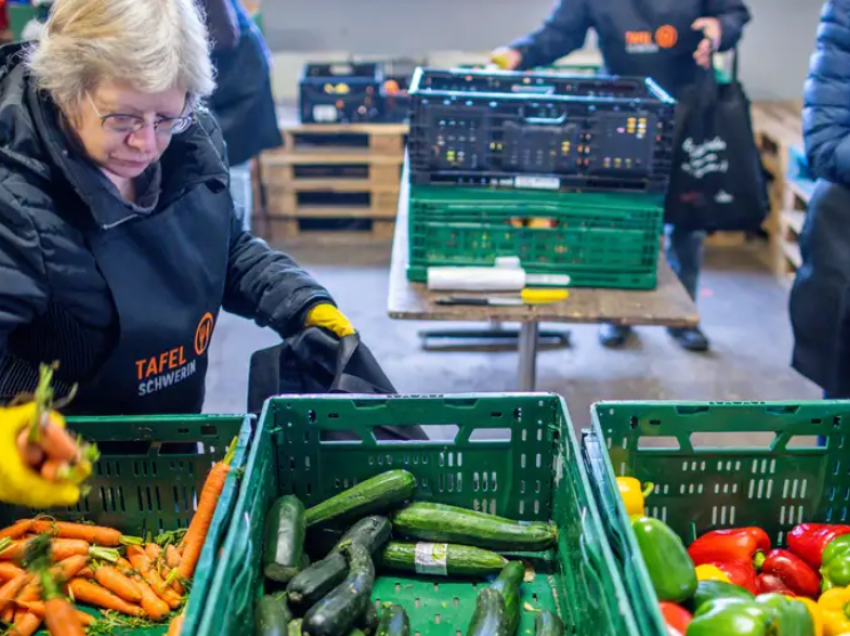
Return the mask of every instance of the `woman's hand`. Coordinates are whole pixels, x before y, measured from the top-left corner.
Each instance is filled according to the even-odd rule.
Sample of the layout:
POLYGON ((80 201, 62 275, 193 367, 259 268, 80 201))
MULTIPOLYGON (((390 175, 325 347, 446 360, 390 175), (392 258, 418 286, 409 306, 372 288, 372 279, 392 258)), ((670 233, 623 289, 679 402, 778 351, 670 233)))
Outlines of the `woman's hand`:
POLYGON ((517 50, 507 47, 501 47, 494 50, 490 56, 490 63, 502 70, 514 70, 519 66, 522 60, 522 54, 517 50))
POLYGON ((335 306, 326 303, 317 305, 308 312, 305 322, 305 327, 322 327, 332 332, 340 338, 357 333, 349 321, 335 306))
MULTIPOLYGON (((35 402, 24 405, 0 409, 0 501, 35 508, 43 508, 75 505, 80 499, 80 487, 72 483, 48 481, 27 465, 18 448, 17 439, 20 432, 30 425, 35 415, 35 402)), ((54 412, 49 415, 51 423, 65 428, 64 418, 54 412)))
POLYGON ((697 19, 692 25, 692 29, 698 31, 702 31, 704 36, 693 56, 697 64, 702 67, 707 69, 711 67, 711 58, 713 53, 718 50, 722 34, 722 27, 720 21, 716 18, 707 17, 697 19))

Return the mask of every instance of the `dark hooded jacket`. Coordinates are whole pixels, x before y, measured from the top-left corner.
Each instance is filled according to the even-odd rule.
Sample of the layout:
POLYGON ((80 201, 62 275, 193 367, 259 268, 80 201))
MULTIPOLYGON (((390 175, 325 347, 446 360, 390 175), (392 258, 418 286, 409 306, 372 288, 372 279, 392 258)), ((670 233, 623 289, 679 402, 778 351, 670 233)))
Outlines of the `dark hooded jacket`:
MULTIPOLYGON (((67 411, 102 415, 144 413, 151 411, 194 412, 201 411, 206 360, 198 366, 201 387, 188 392, 175 385, 160 392, 156 409, 126 396, 96 396, 98 386, 91 385, 122 340, 122 320, 115 299, 128 293, 111 288, 90 246, 95 242, 120 241, 131 224, 143 224, 154 215, 169 215, 175 226, 197 227, 197 235, 162 233, 151 240, 151 260, 164 253, 162 262, 180 262, 179 267, 162 267, 146 280, 137 280, 133 271, 127 273, 126 286, 139 285, 140 298, 154 299, 136 309, 177 315, 184 310, 179 301, 158 301, 157 282, 180 277, 180 267, 203 273, 204 288, 185 290, 186 304, 206 307, 209 315, 202 348, 205 352, 219 308, 252 320, 261 326, 270 326, 284 337, 300 330, 307 310, 316 304, 331 301, 330 295, 291 259, 240 228, 229 189, 228 168, 220 129, 212 116, 201 109, 189 130, 174 137, 158 164, 160 190, 156 207, 145 212, 123 201, 101 172, 80 153, 60 123, 59 111, 47 95, 36 90, 23 61, 21 44, 0 48, 0 404, 35 386, 39 363, 60 361, 55 383, 60 396, 77 382, 82 394, 67 411)), ((191 350, 192 337, 198 335, 186 333, 185 351, 191 350)), ((134 348, 145 350, 143 341, 134 348)))

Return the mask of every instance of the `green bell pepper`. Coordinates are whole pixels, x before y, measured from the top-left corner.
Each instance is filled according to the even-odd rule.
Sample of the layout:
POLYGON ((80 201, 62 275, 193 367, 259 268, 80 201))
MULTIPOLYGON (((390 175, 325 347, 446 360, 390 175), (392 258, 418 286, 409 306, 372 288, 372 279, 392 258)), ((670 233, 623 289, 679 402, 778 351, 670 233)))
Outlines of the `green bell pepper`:
POLYGON ((827 544, 822 553, 822 563, 821 570, 823 591, 836 587, 845 587, 850 586, 850 534, 846 534, 837 537, 827 544))
POLYGON ((768 606, 755 601, 738 598, 721 598, 704 603, 688 627, 687 636, 777 636, 779 625, 775 610, 768 606))
POLYGON ((761 594, 755 598, 757 603, 773 609, 777 618, 779 627, 778 636, 815 636, 815 629, 813 621, 808 609, 803 603, 789 599, 785 595, 777 593, 761 594))
POLYGON ((721 581, 707 580, 699 581, 697 589, 692 598, 690 604, 691 608, 695 614, 707 603, 714 600, 727 598, 753 601, 756 597, 745 588, 732 584, 721 581))
POLYGON ((646 517, 640 517, 632 520, 632 526, 652 583, 659 600, 680 603, 690 598, 697 589, 697 578, 694 565, 682 541, 669 526, 657 519, 646 517))

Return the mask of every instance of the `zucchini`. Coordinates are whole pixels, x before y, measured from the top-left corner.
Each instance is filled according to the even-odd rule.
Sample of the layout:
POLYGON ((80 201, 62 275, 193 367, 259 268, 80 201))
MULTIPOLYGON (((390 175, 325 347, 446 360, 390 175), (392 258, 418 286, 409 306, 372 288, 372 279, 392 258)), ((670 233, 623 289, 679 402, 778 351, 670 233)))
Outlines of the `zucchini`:
POLYGON ((476 599, 476 607, 465 636, 513 636, 509 630, 509 619, 507 615, 503 596, 498 592, 488 587, 479 592, 476 599))
POLYGON ((392 541, 385 546, 380 555, 379 565, 387 569, 412 572, 420 574, 448 576, 484 576, 501 572, 508 562, 506 558, 494 552, 469 546, 440 543, 409 543, 392 541))
POLYGON ((392 529, 392 525, 387 517, 379 516, 370 516, 360 520, 349 529, 333 549, 333 553, 339 551, 340 547, 349 542, 355 542, 364 546, 373 554, 389 540, 392 529))
POLYGON ((400 605, 392 603, 386 603, 383 607, 381 614, 376 636, 410 636, 410 627, 408 617, 404 609, 400 605))
POLYGON ((373 516, 362 519, 349 529, 327 557, 298 573, 288 584, 287 589, 291 605, 305 611, 321 599, 344 579, 348 571, 348 566, 340 548, 350 542, 361 544, 373 553, 388 540, 391 532, 391 524, 385 517, 373 516))
POLYGON ((361 517, 367 514, 388 510, 409 499, 415 490, 415 478, 410 472, 403 470, 393 470, 378 475, 340 493, 308 509, 306 514, 308 526, 361 517))
POLYGON ((369 604, 375 577, 374 565, 368 549, 356 543, 351 543, 341 549, 348 560, 349 572, 345 579, 327 595, 312 607, 305 616, 302 630, 305 636, 336 636, 349 633, 356 624, 359 618, 366 610, 369 604))
POLYGON ((564 632, 564 625, 559 616, 547 610, 543 610, 536 615, 535 620, 535 636, 563 636, 564 632))
POLYGON ((286 588, 290 603, 297 610, 305 611, 319 601, 344 580, 348 571, 348 564, 342 553, 333 553, 324 559, 301 571, 290 580, 286 588))
POLYGON ((295 496, 287 495, 276 500, 268 512, 265 525, 265 536, 263 554, 263 570, 266 577, 277 582, 286 583, 298 573, 305 562, 304 543, 306 531, 305 509, 303 503, 295 496))
POLYGON ((256 636, 287 636, 287 627, 292 618, 291 614, 287 605, 286 598, 277 598, 270 595, 264 595, 258 600, 256 608, 255 631, 256 636))
POLYGON ((356 623, 357 627, 367 636, 374 635, 378 627, 379 621, 378 614, 376 610, 375 605, 370 602, 367 606, 365 611, 358 619, 356 623))
POLYGON ((297 619, 290 622, 287 629, 287 636, 302 636, 302 619, 297 619))
POLYGON ((557 528, 553 524, 541 522, 520 522, 480 512, 473 511, 453 506, 433 503, 414 503, 393 514, 392 519, 393 528, 408 537, 423 540, 470 545, 496 550, 523 551, 541 551, 552 547, 558 538, 557 528))
POLYGON ((520 609, 521 587, 525 573, 525 569, 523 565, 520 561, 512 561, 506 565, 490 588, 500 593, 503 597, 507 614, 509 619, 509 632, 514 635, 519 627, 520 613, 520 609))

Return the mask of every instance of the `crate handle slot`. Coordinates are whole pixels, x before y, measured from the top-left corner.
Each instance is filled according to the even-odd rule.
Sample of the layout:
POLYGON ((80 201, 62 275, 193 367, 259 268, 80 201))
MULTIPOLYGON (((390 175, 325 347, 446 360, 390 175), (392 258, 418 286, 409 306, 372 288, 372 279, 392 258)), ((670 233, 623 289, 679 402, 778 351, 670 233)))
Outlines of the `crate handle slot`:
POLYGON ((551 125, 555 126, 564 124, 566 122, 567 116, 565 112, 559 116, 550 118, 542 117, 525 117, 523 122, 533 125, 551 125))
POLYGON ((761 450, 767 451, 775 448, 781 436, 775 432, 759 432, 753 431, 751 434, 752 438, 743 443, 738 435, 732 436, 723 432, 707 432, 691 433, 689 437, 692 448, 696 451, 720 449, 730 449, 761 450))
POLYGON ((551 95, 556 92, 556 88, 551 85, 537 85, 533 86, 529 85, 514 85, 511 89, 512 92, 517 93, 543 95, 551 95))

